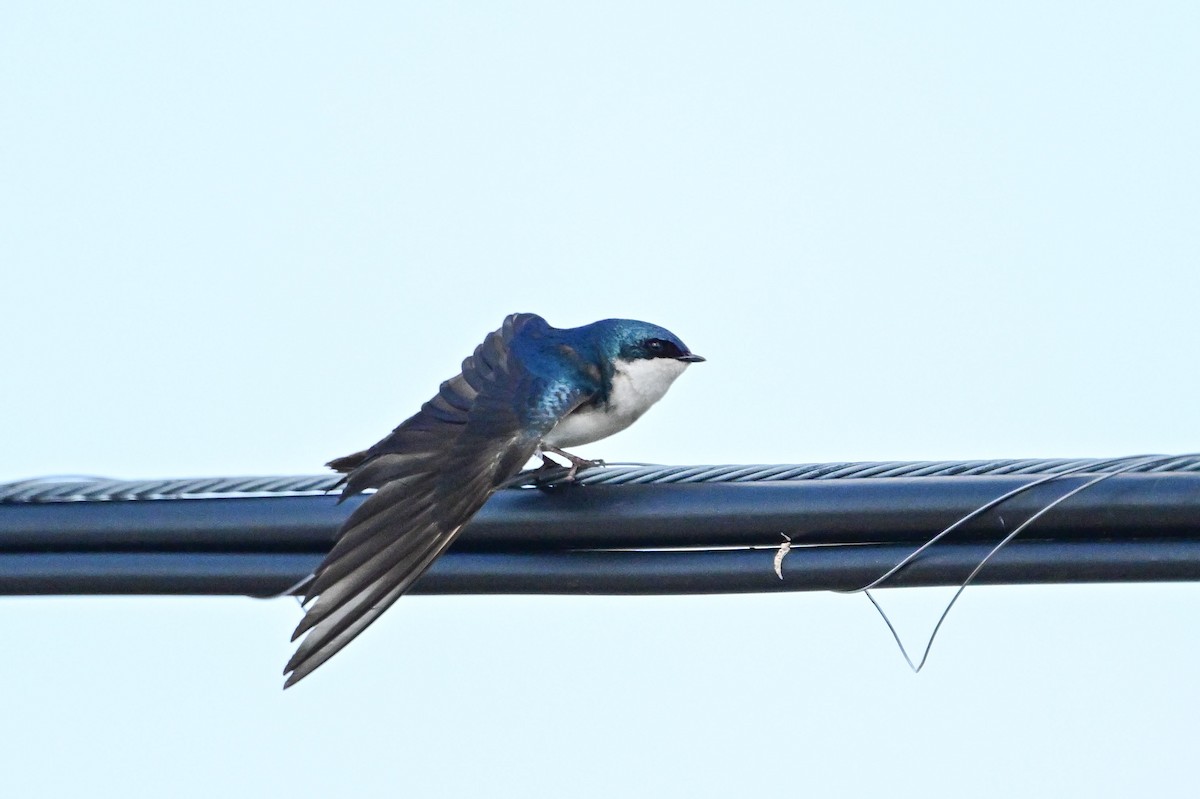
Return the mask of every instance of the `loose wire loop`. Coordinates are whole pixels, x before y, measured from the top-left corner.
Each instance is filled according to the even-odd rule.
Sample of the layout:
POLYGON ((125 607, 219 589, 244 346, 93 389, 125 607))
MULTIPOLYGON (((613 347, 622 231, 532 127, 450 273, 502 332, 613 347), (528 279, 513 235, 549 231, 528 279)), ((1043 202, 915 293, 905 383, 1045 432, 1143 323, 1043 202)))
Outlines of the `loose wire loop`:
POLYGON ((1116 458, 1100 464, 1080 464, 1046 476, 1010 491, 982 505, 944 529, 869 584, 856 589, 834 591, 838 593, 864 593, 884 621, 910 669, 918 674, 927 662, 935 640, 950 612, 965 590, 993 556, 1036 521, 1067 500, 1098 484, 1119 474, 1141 470, 1150 472, 1154 467, 1198 457, 1194 455, 1154 455, 1116 458), (897 630, 871 590, 878 587, 918 559, 923 554, 951 533, 976 518, 1016 496, 1039 486, 1068 476, 1110 467, 1112 471, 1105 471, 1048 503, 1028 518, 992 548, 979 562, 957 588, 936 622, 927 642, 919 662, 914 663, 897 630))

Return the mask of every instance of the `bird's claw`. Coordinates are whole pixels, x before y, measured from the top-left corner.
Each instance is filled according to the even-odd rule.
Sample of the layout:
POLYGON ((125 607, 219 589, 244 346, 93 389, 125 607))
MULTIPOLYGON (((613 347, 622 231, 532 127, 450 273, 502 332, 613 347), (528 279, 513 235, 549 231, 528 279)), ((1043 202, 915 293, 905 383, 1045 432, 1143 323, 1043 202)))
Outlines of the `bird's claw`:
POLYGON ((561 464, 547 457, 546 452, 552 452, 566 459, 570 463, 566 473, 561 482, 574 482, 577 474, 580 470, 596 467, 602 467, 606 465, 605 461, 598 459, 591 460, 577 456, 556 447, 543 446, 537 453, 544 463, 537 469, 538 474, 564 468, 561 464))
POLYGON ((599 459, 588 459, 576 458, 571 461, 571 465, 566 478, 568 480, 574 480, 576 474, 580 469, 601 468, 606 466, 605 460, 599 459))

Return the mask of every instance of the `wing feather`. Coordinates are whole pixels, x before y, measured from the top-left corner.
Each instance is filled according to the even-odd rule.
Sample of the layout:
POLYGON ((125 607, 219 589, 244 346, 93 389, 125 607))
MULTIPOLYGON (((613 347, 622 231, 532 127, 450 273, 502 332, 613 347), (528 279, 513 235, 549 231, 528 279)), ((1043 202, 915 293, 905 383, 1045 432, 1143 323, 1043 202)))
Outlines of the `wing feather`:
POLYGON ((304 603, 309 606, 292 639, 304 637, 285 669, 287 687, 300 680, 343 648, 394 603, 447 547, 493 492, 532 456, 540 439, 561 419, 592 396, 593 391, 534 366, 528 356, 551 329, 539 316, 515 313, 464 361, 462 373, 442 384, 437 395, 380 442, 366 451, 332 462, 350 468, 342 498, 371 487, 379 489, 354 511, 339 531, 337 542, 317 571, 304 603))

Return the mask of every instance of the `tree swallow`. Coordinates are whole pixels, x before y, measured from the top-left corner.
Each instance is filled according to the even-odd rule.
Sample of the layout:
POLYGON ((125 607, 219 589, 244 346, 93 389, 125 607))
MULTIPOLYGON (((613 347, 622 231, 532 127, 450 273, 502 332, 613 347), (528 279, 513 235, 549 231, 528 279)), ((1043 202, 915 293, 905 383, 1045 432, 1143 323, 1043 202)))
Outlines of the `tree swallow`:
POLYGON ((308 607, 291 640, 305 636, 284 670, 290 687, 337 653, 396 601, 449 545, 488 498, 535 456, 550 452, 567 457, 573 470, 590 463, 560 449, 596 441, 625 429, 645 413, 691 363, 704 361, 668 330, 645 322, 610 318, 577 328, 557 329, 535 314, 512 314, 465 360, 460 374, 442 383, 438 394, 384 439, 366 450, 331 461, 328 466, 347 475, 340 501, 371 487, 377 489, 341 526, 332 550, 314 573, 303 603, 308 607))

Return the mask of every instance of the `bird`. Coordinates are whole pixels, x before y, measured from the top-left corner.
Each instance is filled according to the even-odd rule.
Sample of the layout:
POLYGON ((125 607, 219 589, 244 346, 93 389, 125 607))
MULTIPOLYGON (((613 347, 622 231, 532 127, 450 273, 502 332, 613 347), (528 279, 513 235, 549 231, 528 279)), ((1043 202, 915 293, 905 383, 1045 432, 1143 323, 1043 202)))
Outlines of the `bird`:
POLYGON ((556 465, 548 452, 569 461, 568 481, 578 469, 599 464, 576 456, 563 449, 599 441, 630 426, 660 399, 690 364, 705 361, 667 329, 647 322, 610 318, 573 328, 555 328, 535 313, 512 313, 462 362, 461 373, 441 383, 438 393, 417 412, 372 447, 331 461, 326 465, 344 475, 339 502, 369 489, 376 489, 341 525, 331 550, 312 575, 302 603, 306 610, 291 639, 302 639, 284 670, 287 689, 339 652, 396 601, 452 543, 461 530, 491 496, 537 455, 546 469, 556 465))

